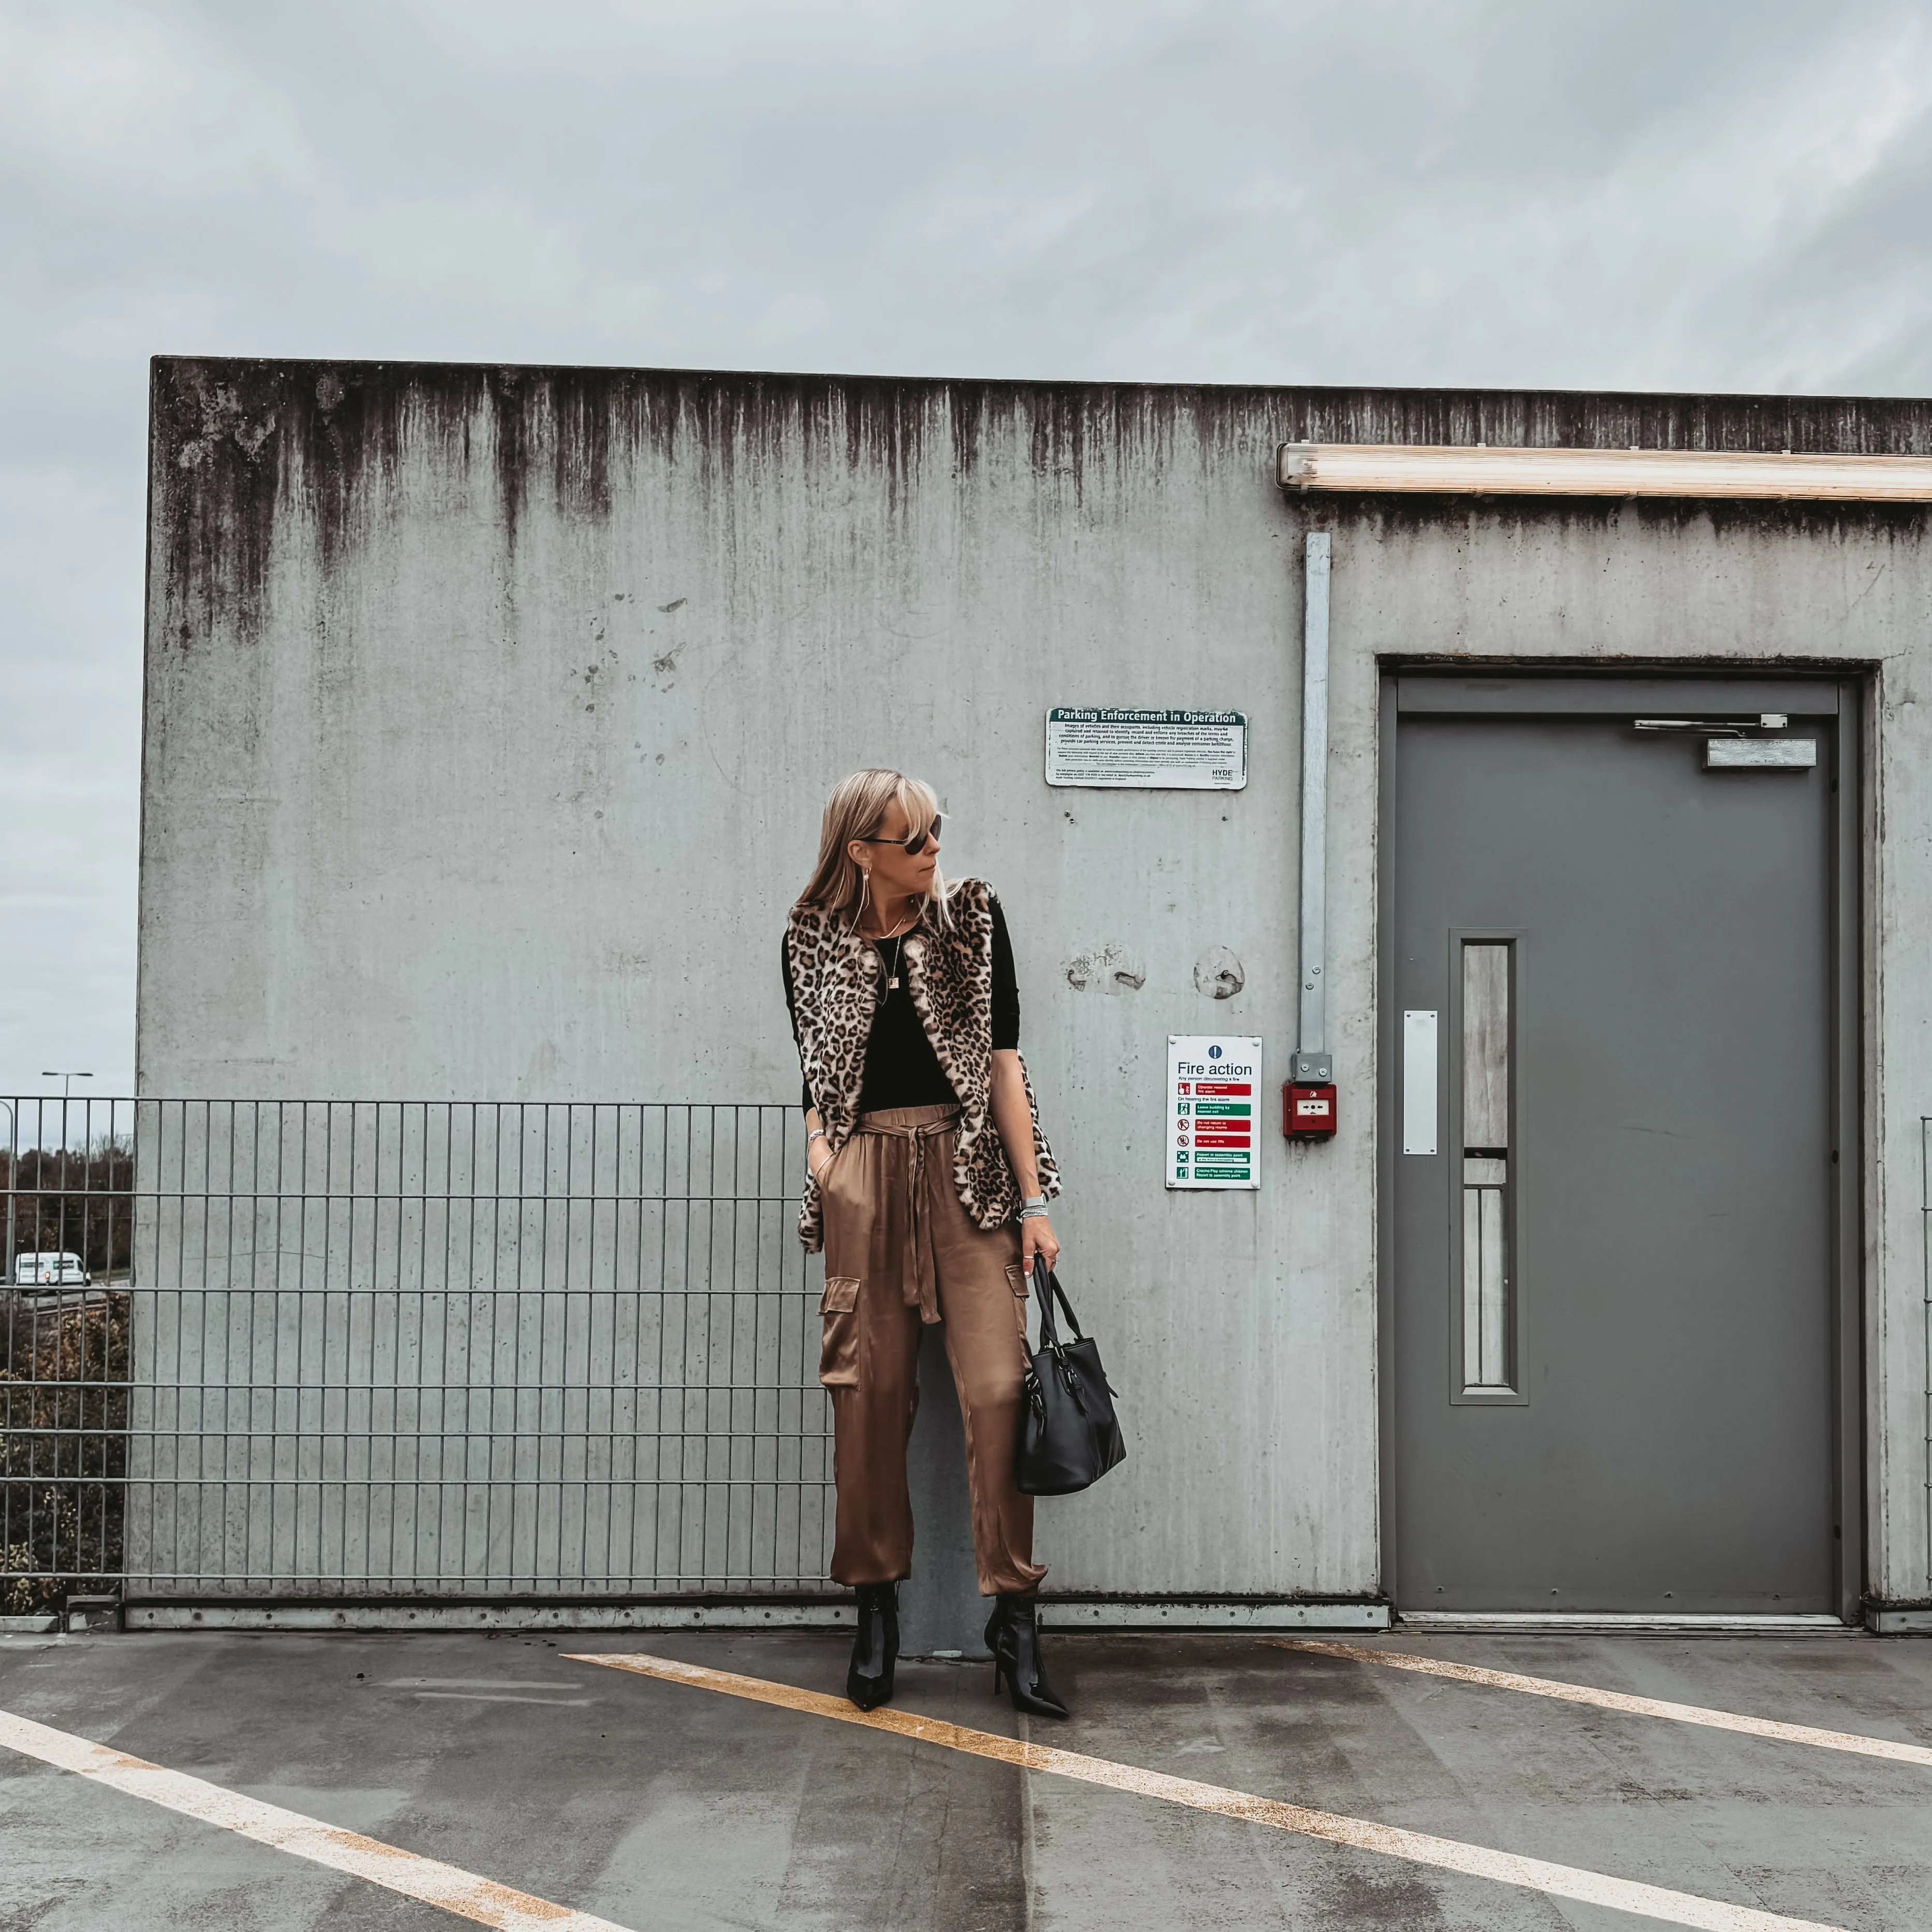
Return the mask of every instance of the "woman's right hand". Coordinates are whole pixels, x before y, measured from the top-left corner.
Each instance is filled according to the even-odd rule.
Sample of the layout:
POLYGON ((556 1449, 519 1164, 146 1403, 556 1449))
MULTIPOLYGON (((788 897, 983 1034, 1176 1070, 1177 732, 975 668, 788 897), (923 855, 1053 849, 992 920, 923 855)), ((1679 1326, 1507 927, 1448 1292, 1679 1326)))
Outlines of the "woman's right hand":
POLYGON ((822 1184, 824 1175, 836 1156, 828 1150, 823 1156, 811 1164, 811 1177, 814 1184, 822 1184))

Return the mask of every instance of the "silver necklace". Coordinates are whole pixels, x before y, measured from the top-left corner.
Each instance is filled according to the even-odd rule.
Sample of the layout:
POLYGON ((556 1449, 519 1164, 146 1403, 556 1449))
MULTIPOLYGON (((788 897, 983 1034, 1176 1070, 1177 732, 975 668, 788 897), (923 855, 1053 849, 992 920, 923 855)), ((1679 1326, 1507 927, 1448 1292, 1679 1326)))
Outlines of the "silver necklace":
POLYGON ((916 913, 904 919, 893 932, 880 935, 878 943, 882 946, 888 938, 893 941, 894 950, 886 983, 887 992, 898 990, 901 983, 900 966, 904 935, 916 920, 916 913))

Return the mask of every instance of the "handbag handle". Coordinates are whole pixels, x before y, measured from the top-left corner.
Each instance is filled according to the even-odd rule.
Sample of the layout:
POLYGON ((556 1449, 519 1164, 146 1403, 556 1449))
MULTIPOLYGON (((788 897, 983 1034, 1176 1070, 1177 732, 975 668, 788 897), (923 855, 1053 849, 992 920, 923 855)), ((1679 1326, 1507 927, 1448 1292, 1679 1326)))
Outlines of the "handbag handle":
POLYGON ((1037 1252, 1034 1258, 1033 1286, 1040 1307, 1040 1342, 1042 1348, 1055 1348, 1060 1346, 1052 1306, 1057 1298, 1075 1341, 1084 1338, 1074 1312, 1055 1275, 1037 1252))

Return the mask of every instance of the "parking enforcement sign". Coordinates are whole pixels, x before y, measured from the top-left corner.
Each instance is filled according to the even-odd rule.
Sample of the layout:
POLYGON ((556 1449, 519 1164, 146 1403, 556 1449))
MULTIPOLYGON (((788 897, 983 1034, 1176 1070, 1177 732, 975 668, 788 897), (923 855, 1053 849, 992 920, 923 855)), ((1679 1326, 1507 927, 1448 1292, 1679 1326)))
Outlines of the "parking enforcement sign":
POLYGON ((1261 1091, 1261 1040, 1252 1036, 1169 1036, 1166 1102, 1168 1122, 1166 1185, 1170 1189, 1205 1190, 1252 1189, 1258 1187, 1258 1099, 1261 1091))

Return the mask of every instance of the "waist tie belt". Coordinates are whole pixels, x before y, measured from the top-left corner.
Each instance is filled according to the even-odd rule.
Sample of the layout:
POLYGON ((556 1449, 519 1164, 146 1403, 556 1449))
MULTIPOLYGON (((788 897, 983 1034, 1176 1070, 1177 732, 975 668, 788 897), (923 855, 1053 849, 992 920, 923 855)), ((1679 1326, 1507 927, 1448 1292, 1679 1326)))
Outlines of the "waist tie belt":
POLYGON ((855 1132, 907 1143, 907 1202, 913 1264, 906 1280, 903 1298, 906 1305, 918 1306, 922 1324, 936 1324, 940 1319, 937 1304, 936 1273, 928 1220, 923 1210, 922 1195, 927 1172, 927 1142, 956 1130, 959 1117, 956 1110, 939 1119, 916 1124, 891 1125, 874 1123, 862 1116, 854 1128, 855 1132))

